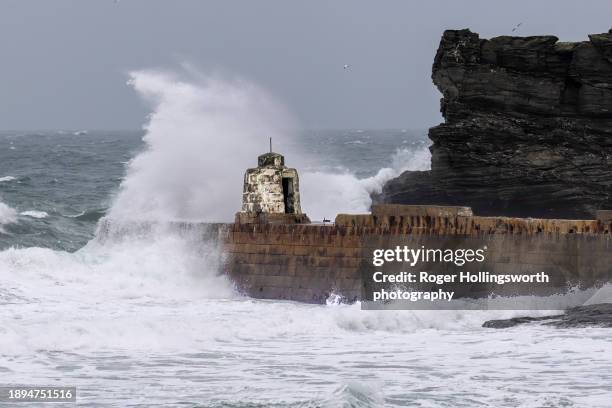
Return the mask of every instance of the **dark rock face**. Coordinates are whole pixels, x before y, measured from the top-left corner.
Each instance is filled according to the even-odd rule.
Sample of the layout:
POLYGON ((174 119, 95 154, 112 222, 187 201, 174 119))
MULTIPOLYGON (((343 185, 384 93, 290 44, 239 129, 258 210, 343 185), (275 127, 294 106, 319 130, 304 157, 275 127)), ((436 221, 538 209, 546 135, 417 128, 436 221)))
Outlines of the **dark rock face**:
POLYGON ((400 204, 470 205, 476 214, 556 218, 592 218, 596 209, 612 208, 612 33, 590 35, 590 41, 575 43, 562 43, 554 36, 516 37, 503 36, 486 40, 467 30, 449 30, 444 32, 433 66, 433 81, 443 95, 440 107, 446 122, 430 129, 429 138, 433 141, 431 171, 407 172, 388 182, 376 201, 400 204))
POLYGON ((602 303, 593 305, 576 307, 568 309, 565 314, 559 315, 540 317, 521 317, 509 319, 488 321, 483 324, 483 327, 492 328, 507 328, 527 323, 538 322, 559 328, 596 327, 601 327, 612 328, 612 303, 602 303))

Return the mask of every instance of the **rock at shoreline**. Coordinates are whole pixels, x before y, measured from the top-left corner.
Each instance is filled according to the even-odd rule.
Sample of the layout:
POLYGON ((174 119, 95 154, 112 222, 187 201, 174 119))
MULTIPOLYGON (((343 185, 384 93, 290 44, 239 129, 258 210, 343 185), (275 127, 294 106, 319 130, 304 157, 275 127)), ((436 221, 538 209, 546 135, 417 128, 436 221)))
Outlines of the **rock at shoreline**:
POLYGON ((482 327, 499 329, 513 327, 522 324, 536 322, 544 322, 541 324, 562 328, 597 327, 601 327, 612 328, 612 303, 603 303, 592 305, 575 307, 567 310, 565 314, 541 317, 520 317, 508 319, 486 321, 482 327))
POLYGON ((467 30, 445 30, 435 58, 432 79, 443 95, 440 108, 446 122, 430 129, 432 160, 430 171, 408 171, 389 181, 376 201, 400 204, 430 204, 471 206, 477 215, 499 215, 556 218, 592 218, 596 209, 612 208, 612 33, 589 35, 589 42, 563 43, 553 36, 516 37, 502 36, 486 40, 467 30))

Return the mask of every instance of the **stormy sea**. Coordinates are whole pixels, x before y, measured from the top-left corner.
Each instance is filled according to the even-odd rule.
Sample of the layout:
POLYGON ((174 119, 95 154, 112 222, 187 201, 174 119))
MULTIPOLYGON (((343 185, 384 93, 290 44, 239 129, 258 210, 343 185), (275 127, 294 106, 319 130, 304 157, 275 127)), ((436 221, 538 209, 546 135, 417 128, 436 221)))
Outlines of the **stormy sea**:
POLYGON ((275 151, 285 154, 286 164, 299 170, 303 210, 314 220, 331 219, 339 212, 367 212, 371 194, 379 192, 384 182, 406 170, 427 170, 430 159, 425 129, 303 131, 285 110, 257 86, 248 83, 205 79, 184 80, 152 72, 133 72, 130 85, 152 107, 141 131, 60 130, 0 132, 0 384, 77 386, 78 405, 90 407, 438 407, 610 407, 612 391, 612 339, 607 328, 558 329, 533 323, 500 331, 480 327, 484 321, 524 315, 526 311, 366 311, 357 304, 341 304, 332 295, 326 305, 257 300, 242 296, 218 270, 224 256, 202 222, 231 221, 240 204, 244 169, 256 166, 257 155, 267 151, 270 136, 275 151), (199 228, 181 230, 174 221, 198 223, 199 228))

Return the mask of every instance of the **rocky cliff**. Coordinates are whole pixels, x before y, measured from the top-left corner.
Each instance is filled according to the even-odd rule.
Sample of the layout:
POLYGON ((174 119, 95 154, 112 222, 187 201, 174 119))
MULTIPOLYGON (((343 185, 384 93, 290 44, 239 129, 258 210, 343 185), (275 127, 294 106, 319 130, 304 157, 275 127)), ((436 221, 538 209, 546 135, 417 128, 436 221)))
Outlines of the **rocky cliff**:
POLYGON ((386 203, 458 205, 472 206, 475 214, 565 218, 592 218, 595 209, 612 208, 612 33, 589 35, 589 41, 565 43, 552 36, 517 37, 503 36, 486 40, 467 30, 445 30, 434 61, 432 79, 442 94, 441 110, 446 122, 430 129, 432 160, 431 171, 406 172, 386 184, 378 200, 386 203))

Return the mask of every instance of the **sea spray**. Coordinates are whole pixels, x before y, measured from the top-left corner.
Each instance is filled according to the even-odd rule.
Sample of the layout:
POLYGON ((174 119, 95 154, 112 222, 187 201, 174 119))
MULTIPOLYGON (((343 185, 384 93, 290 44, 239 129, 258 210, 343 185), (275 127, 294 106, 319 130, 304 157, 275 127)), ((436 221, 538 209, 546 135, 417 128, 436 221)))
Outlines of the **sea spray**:
MULTIPOLYGON (((43 248, 11 248, 0 252, 0 303, 3 312, 0 333, 0 372, 14 384, 51 384, 60 378, 84 391, 79 397, 83 405, 123 406, 128 405, 194 405, 206 401, 215 406, 396 406, 479 405, 488 406, 609 406, 610 382, 608 376, 610 340, 609 331, 597 328, 561 330, 535 325, 498 331, 481 328, 483 321, 525 315, 524 311, 492 310, 362 311, 359 303, 348 305, 332 300, 327 306, 245 298, 232 294, 228 281, 218 275, 218 265, 224 262, 219 250, 202 224, 178 224, 164 220, 182 214, 180 207, 151 220, 130 211, 129 202, 121 202, 127 216, 122 222, 108 218, 100 222, 95 240, 74 253, 43 248), (526 371, 551 373, 525 379, 526 371), (515 391, 516 398, 508 401, 507 389, 515 391)), ((367 208, 369 197, 360 193, 381 187, 379 178, 372 186, 360 186, 360 178, 347 171, 347 190, 358 188, 356 212, 367 208)), ((71 221, 44 206, 22 206, 10 199, 17 209, 46 209, 51 216, 41 221, 22 217, 14 227, 71 221)), ((85 197, 77 183, 60 179, 60 183, 42 184, 45 193, 65 183, 65 196, 85 197)), ((86 208, 101 208, 83 213, 83 225, 90 225, 105 213, 106 202, 90 202, 86 208)), ((33 175, 30 183, 2 183, 2 187, 34 191, 39 179, 33 175)), ((332 201, 321 212, 332 215, 341 210, 342 200, 332 201)), ((16 153, 28 151, 36 161, 48 153, 33 154, 38 141, 32 141, 29 149, 17 149, 16 153)), ((301 171, 302 179, 310 174, 294 156, 287 161, 301 171)), ((336 173, 325 170, 318 188, 325 186, 336 173)), ((138 189, 149 194, 140 201, 155 199, 155 188, 138 189)), ((85 209, 77 205, 63 212, 74 216, 85 209)), ((240 204, 222 202, 230 215, 240 204)), ((124 161, 119 152, 100 161, 124 161)), ((241 191, 242 167, 238 184, 225 187, 241 191)), ((52 231, 44 234, 51 243, 58 238, 52 231)), ((308 206, 322 198, 308 195, 308 206)), ((400 167, 384 163, 386 167, 401 171, 400 167)), ((541 310, 530 315, 550 314, 541 310)), ((79 137, 80 143, 93 134, 79 137)))
POLYGON ((18 214, 20 215, 38 219, 46 218, 48 217, 48 213, 44 211, 30 210, 26 211, 24 211, 18 214))
POLYGON ((200 77, 189 82, 170 74, 152 71, 137 71, 131 73, 130 85, 153 107, 144 138, 146 149, 128 164, 127 174, 109 214, 112 219, 140 219, 164 221, 188 220, 193 221, 230 221, 240 206, 244 170, 255 165, 257 156, 266 150, 268 138, 289 138, 293 133, 292 120, 284 108, 259 87, 247 81, 200 77))
POLYGON ((391 158, 391 166, 382 168, 373 176, 360 179, 348 170, 342 169, 334 173, 327 171, 302 171, 300 181, 302 208, 314 220, 333 217, 339 213, 368 213, 372 202, 371 194, 379 194, 387 181, 408 170, 427 170, 430 165, 430 152, 426 146, 422 146, 416 149, 401 148, 396 151, 391 158))
POLYGON ((12 208, 6 204, 0 201, 0 233, 5 233, 5 230, 3 229, 3 225, 14 223, 17 221, 17 212, 12 208))
POLYGON ((612 283, 609 282, 597 289, 593 294, 588 300, 584 302, 584 305, 590 305, 600 303, 612 303, 612 283))
MULTIPOLYGON (((235 212, 240 208, 243 176, 246 169, 255 165, 257 156, 266 151, 269 136, 276 142, 274 146, 296 146, 296 121, 287 110, 267 92, 253 83, 243 80, 229 80, 205 76, 192 70, 187 80, 174 74, 151 71, 135 71, 130 74, 130 85, 154 108, 145 127, 145 150, 129 162, 126 177, 109 214, 111 218, 208 221, 231 221, 235 212)), ((381 168, 373 177, 359 178, 346 169, 335 172, 306 170, 321 164, 316 156, 294 149, 283 153, 287 155, 287 164, 298 169, 300 176, 303 209, 314 221, 343 212, 368 212, 371 202, 371 194, 380 192, 385 182, 407 170, 425 170, 429 168, 430 154, 426 146, 421 146, 416 149, 402 148, 395 152, 388 167, 381 168)))

